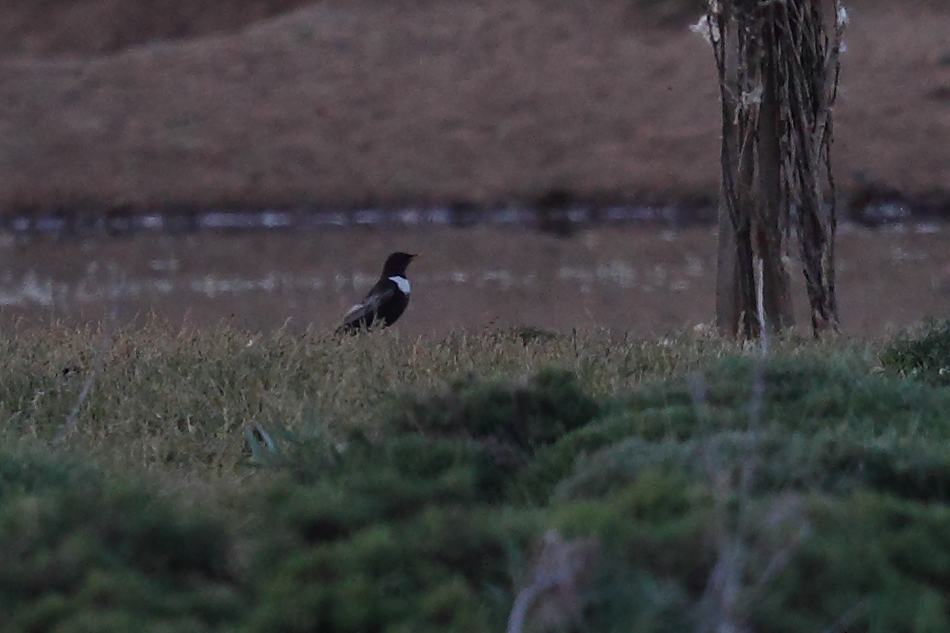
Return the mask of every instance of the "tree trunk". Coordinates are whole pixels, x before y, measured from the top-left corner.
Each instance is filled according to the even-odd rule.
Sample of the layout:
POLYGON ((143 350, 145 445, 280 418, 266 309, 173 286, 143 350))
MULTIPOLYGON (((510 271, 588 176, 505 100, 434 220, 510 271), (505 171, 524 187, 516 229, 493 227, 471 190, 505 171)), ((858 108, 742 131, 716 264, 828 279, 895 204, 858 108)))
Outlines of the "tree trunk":
POLYGON ((784 248, 783 238, 787 230, 787 223, 784 212, 784 205, 780 119, 778 70, 775 57, 777 52, 772 29, 765 27, 761 56, 763 93, 758 122, 757 147, 760 189, 762 198, 756 223, 758 255, 762 262, 761 292, 763 297, 764 325, 768 331, 775 333, 793 326, 794 317, 789 289, 789 276, 783 260, 784 248))
POLYGON ((736 128, 737 110, 734 97, 738 92, 737 63, 737 48, 734 32, 727 35, 729 42, 724 48, 724 73, 720 80, 725 82, 726 90, 722 90, 722 146, 721 167, 723 174, 719 198, 716 294, 716 327, 733 336, 739 336, 742 312, 737 234, 737 227, 733 219, 734 211, 731 207, 732 192, 727 185, 726 170, 734 169, 732 162, 739 154, 737 142, 738 132, 736 128))
POLYGON ((831 113, 837 90, 838 58, 846 15, 838 0, 788 0, 776 4, 741 0, 709 0, 704 33, 712 44, 719 75, 722 120, 721 183, 718 219, 719 235, 716 288, 716 320, 718 328, 737 336, 756 337, 765 332, 778 332, 794 325, 790 281, 785 262, 791 215, 797 215, 797 232, 814 334, 838 325, 834 260, 835 223, 834 184, 830 169, 831 113), (822 12, 824 1, 834 8, 834 39, 829 41, 822 12), (826 211, 822 200, 822 169, 832 192, 832 207, 826 211))

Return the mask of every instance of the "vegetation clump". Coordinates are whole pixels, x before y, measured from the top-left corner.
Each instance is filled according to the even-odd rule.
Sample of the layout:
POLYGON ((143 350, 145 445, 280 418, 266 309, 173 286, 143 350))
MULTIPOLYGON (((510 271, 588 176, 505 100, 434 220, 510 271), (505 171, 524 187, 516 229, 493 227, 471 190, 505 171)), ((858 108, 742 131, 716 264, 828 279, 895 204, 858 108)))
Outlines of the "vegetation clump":
POLYGON ((143 486, 112 480, 81 464, 32 451, 0 452, 0 612, 4 631, 165 631, 169 630, 212 631, 237 624, 243 613, 242 587, 230 566, 227 530, 221 521, 158 498, 143 486))
MULTIPOLYGON (((821 343, 776 344, 777 352, 766 360, 725 343, 614 344, 582 340, 455 337, 439 345, 400 341, 391 333, 349 340, 223 337, 135 339, 120 336, 124 351, 102 363, 101 377, 66 448, 50 449, 51 422, 70 410, 71 377, 47 372, 96 342, 72 340, 73 350, 36 346, 29 361, 9 355, 0 371, 17 373, 4 387, 17 397, 0 458, 0 607, 3 631, 421 631, 576 630, 697 631, 710 626, 780 632, 830 629, 923 631, 946 628, 950 587, 950 423, 950 388, 880 368, 873 356, 821 343), (176 458, 135 460, 114 453, 109 432, 120 434, 127 452, 146 456, 162 424, 172 424, 160 441, 176 458), (453 367, 458 378, 426 377, 422 360, 453 367), (146 384, 126 359, 150 357, 146 384), (318 379, 330 371, 336 391, 323 391, 318 379), (635 382, 612 364, 639 367, 635 382), (648 358, 666 359, 648 374, 648 358), (59 390, 47 402, 35 390, 59 390), (238 411, 244 426, 230 423, 238 411)), ((878 351, 884 360, 902 341, 878 351)))
POLYGON ((931 320, 926 323, 920 332, 915 335, 904 335, 886 349, 882 359, 885 367, 902 375, 938 385, 950 386, 950 320, 931 320))
POLYGON ((512 462, 514 466, 524 462, 538 449, 552 444, 564 435, 591 422, 599 414, 599 404, 582 391, 573 373, 563 370, 543 369, 522 384, 486 383, 471 378, 456 380, 445 391, 422 398, 407 396, 398 401, 387 427, 406 432, 414 432, 422 435, 461 438, 474 441, 496 456, 498 460, 512 462))

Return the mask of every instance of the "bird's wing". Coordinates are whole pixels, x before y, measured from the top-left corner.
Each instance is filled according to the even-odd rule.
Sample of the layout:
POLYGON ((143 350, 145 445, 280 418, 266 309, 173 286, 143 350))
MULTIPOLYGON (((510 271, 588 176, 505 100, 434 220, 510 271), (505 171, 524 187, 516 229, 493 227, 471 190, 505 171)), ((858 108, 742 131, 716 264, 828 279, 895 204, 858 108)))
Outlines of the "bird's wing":
POLYGON ((394 295, 396 289, 394 283, 386 279, 385 282, 380 282, 372 289, 363 302, 354 306, 348 311, 344 317, 343 328, 358 327, 364 320, 368 320, 369 315, 377 313, 380 306, 394 295))

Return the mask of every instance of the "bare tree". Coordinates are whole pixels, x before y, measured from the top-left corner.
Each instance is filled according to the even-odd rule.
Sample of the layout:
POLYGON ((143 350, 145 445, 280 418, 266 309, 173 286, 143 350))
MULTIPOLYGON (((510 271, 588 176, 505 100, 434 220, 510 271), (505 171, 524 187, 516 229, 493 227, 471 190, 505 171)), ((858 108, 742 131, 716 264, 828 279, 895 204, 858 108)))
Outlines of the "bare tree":
POLYGON ((839 327, 835 283, 834 252, 836 229, 835 191, 831 168, 832 112, 838 86, 840 49, 847 15, 839 0, 709 0, 700 29, 712 44, 719 78, 722 116, 721 181, 717 291, 717 325, 733 334, 756 338, 766 331, 779 331, 794 324, 787 264, 790 235, 797 235, 814 334, 839 327), (823 192, 830 191, 828 204, 823 192))

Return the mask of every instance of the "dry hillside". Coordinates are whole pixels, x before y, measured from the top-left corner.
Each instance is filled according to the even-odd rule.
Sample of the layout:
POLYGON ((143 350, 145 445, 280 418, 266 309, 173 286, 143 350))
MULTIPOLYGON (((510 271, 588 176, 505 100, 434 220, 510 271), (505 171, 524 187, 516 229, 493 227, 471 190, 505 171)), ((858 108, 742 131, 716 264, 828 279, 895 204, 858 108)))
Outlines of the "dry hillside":
MULTIPOLYGON (((529 199, 551 190, 567 190, 585 197, 644 201, 710 198, 717 191, 718 113, 712 60, 704 42, 687 31, 680 3, 622 0, 459 0, 387 2, 376 0, 243 0, 135 2, 115 0, 14 1, 0 13, 0 206, 5 212, 73 206, 344 205, 374 202, 529 199)), ((841 190, 851 194, 868 183, 940 201, 950 188, 950 6, 943 1, 854 0, 843 73, 834 157, 841 190)))

